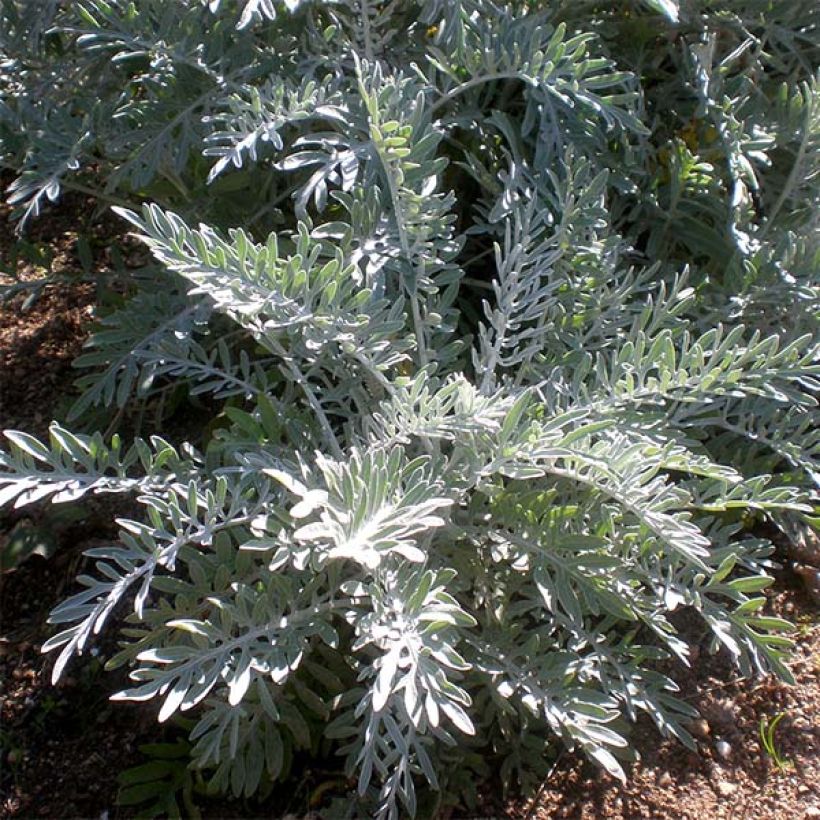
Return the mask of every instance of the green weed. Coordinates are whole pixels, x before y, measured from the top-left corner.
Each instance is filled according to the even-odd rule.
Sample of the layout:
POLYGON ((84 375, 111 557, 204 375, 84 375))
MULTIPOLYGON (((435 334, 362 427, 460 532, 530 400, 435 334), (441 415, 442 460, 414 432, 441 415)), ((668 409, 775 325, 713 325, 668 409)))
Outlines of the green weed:
POLYGON ((759 728, 759 734, 762 746, 765 752, 773 762, 780 772, 784 772, 793 767, 792 762, 784 758, 778 749, 775 737, 776 730, 778 725, 786 713, 782 712, 770 719, 765 716, 761 718, 759 728))

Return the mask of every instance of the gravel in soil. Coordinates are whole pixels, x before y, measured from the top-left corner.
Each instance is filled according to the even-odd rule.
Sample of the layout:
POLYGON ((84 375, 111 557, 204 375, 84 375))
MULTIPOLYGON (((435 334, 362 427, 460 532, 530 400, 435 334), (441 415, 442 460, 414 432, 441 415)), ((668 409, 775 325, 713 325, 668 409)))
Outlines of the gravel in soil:
POLYGON ((64 396, 77 375, 71 363, 79 354, 87 334, 86 326, 93 313, 94 288, 88 284, 79 284, 59 289, 50 288, 24 313, 12 308, 0 312, 0 410, 4 428, 19 429, 40 436, 45 435, 55 409, 55 397, 64 396))

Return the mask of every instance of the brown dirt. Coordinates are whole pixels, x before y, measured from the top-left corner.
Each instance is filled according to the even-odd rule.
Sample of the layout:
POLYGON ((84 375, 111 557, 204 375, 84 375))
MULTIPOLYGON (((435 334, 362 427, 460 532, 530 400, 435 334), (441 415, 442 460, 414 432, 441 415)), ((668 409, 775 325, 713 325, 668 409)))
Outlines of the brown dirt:
MULTIPOLYGON (((820 818, 820 611, 792 571, 784 569, 770 595, 770 610, 798 622, 797 647, 791 667, 798 681, 795 686, 760 680, 737 681, 723 657, 701 653, 692 670, 676 669, 674 677, 683 684, 683 695, 701 710, 706 721, 700 725, 700 755, 692 754, 676 743, 661 740, 652 727, 640 722, 633 737, 642 759, 632 769, 626 786, 610 780, 578 757, 563 754, 535 798, 509 800, 489 810, 494 816, 519 819, 702 820, 707 817, 746 820, 820 818), (790 764, 781 772, 763 750, 758 735, 760 719, 768 720, 784 712, 776 734, 779 752, 790 764)), ((163 739, 151 706, 113 705, 106 699, 123 681, 103 671, 95 658, 76 663, 60 687, 52 687, 48 678, 51 661, 42 658, 38 649, 53 629, 45 623, 49 609, 65 596, 84 562, 80 550, 109 535, 110 509, 93 500, 83 505, 81 518, 54 522, 44 508, 25 513, 32 526, 51 525, 59 548, 54 559, 32 558, 13 573, 0 576, 0 679, 3 688, 0 715, 0 817, 126 817, 134 813, 116 807, 117 773, 144 760, 136 746, 163 739)), ((83 343, 96 298, 92 284, 66 282, 45 290, 29 310, 21 311, 21 300, 0 307, 0 427, 17 427, 41 434, 75 378, 69 364, 83 343)), ((36 228, 53 243, 58 271, 76 268, 69 225, 77 204, 36 228)), ((207 817, 251 817, 257 813, 247 804, 197 801, 207 817)), ((19 511, 0 520, 0 549, 12 527, 25 517, 19 511)), ((265 816, 281 816, 281 804, 267 803, 265 816)), ((9 248, 9 234, 0 229, 0 254, 9 248)), ((43 274, 33 268, 21 271, 23 277, 43 274)), ((102 642, 103 656, 114 645, 102 642)))
POLYGON ((94 289, 89 283, 47 289, 27 312, 21 312, 10 305, 0 313, 0 411, 4 428, 19 429, 40 436, 46 434, 49 421, 57 415, 57 402, 64 398, 77 373, 71 363, 78 356, 87 335, 87 324, 93 313, 94 289))
MULTIPOLYGON (((0 204, 0 284, 10 285, 15 282, 38 283, 49 277, 59 277, 58 283, 46 286, 38 291, 27 290, 0 303, 0 420, 3 428, 19 429, 41 436, 46 433, 49 422, 67 405, 77 371, 70 364, 79 354, 88 334, 88 326, 94 314, 95 286, 83 279, 77 250, 78 228, 88 237, 111 231, 110 222, 90 221, 94 206, 83 197, 67 196, 63 206, 47 216, 34 221, 25 236, 18 237, 8 219, 9 207, 0 204), (2 272, 11 269, 14 276, 2 272)), ((92 271, 98 271, 104 266, 101 247, 92 262, 92 271)), ((8 181, 0 178, 0 188, 8 181)))

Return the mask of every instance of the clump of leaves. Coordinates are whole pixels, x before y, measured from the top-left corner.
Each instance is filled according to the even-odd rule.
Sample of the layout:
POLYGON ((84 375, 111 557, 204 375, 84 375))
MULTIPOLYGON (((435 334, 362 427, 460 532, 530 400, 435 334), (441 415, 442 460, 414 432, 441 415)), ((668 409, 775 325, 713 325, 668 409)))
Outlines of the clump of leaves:
POLYGON ((170 818, 184 817, 198 820, 202 816, 195 800, 195 794, 206 792, 200 773, 190 770, 190 744, 183 739, 174 742, 142 744, 137 749, 149 760, 124 770, 117 777, 120 788, 117 798, 117 805, 123 807, 138 807, 138 816, 148 818, 163 816, 170 818))
POLYGON ((159 720, 190 710, 193 765, 208 774, 212 788, 246 796, 288 772, 295 753, 339 752, 376 816, 416 813, 418 785, 459 789, 475 758, 496 755, 505 782, 529 782, 555 741, 580 750, 617 778, 630 758, 628 723, 646 712, 661 732, 695 746, 684 725, 693 714, 657 661, 690 655, 670 616, 684 606, 696 614, 743 673, 788 675, 786 621, 761 615, 773 546, 744 527, 757 516, 790 536, 813 511, 818 474, 817 212, 820 127, 815 3, 723 0, 599 4, 420 0, 317 2, 86 2, 48 4, 42 19, 5 2, 2 154, 21 171, 10 195, 23 221, 70 184, 101 185, 164 269, 167 285, 142 287, 93 337, 77 417, 93 406, 128 408, 174 387, 209 396, 218 415, 197 448, 155 433, 132 443, 52 425, 48 442, 12 430, 0 462, 0 503, 73 502, 89 492, 133 494, 144 514, 119 521, 120 540, 91 550, 80 590, 54 610, 55 679, 105 626, 121 601, 133 604, 113 666, 127 665, 134 685, 116 700, 160 700, 159 720))

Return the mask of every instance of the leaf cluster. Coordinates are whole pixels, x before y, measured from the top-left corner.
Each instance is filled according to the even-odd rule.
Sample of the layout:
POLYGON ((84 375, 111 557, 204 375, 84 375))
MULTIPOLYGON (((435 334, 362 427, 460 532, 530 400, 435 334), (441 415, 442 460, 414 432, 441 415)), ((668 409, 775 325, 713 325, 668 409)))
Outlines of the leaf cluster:
MULTIPOLYGON (((214 789, 251 797, 289 774, 295 755, 338 751, 358 792, 378 818, 417 814, 433 792, 464 794, 466 777, 492 755, 506 784, 532 784, 553 741, 581 751, 617 778, 632 758, 628 724, 645 712, 661 733, 695 747, 686 725, 693 715, 663 660, 692 657, 674 614, 685 608, 743 673, 789 676, 787 622, 764 614, 773 544, 748 526, 764 519, 790 538, 816 509, 818 475, 818 231, 820 133, 816 4, 805 0, 651 0, 598 4, 438 0, 41 2, 42 15, 24 15, 21 1, 0 4, 0 155, 17 174, 8 194, 23 224, 72 185, 113 203, 163 268, 166 287, 143 287, 102 321, 85 354, 75 421, 96 405, 126 413, 174 388, 209 400, 216 416, 195 447, 150 434, 131 444, 53 424, 48 442, 12 430, 0 459, 0 503, 73 502, 88 493, 125 493, 141 512, 119 520, 120 539, 91 550, 77 590, 51 614, 59 630, 43 649, 60 649, 53 678, 128 606, 121 649, 109 665, 127 667, 133 685, 115 699, 159 701, 159 720, 190 712, 190 755, 214 789)), ((141 772, 133 799, 154 793, 141 772)), ((162 776, 183 782, 175 764, 162 765, 162 776)))

